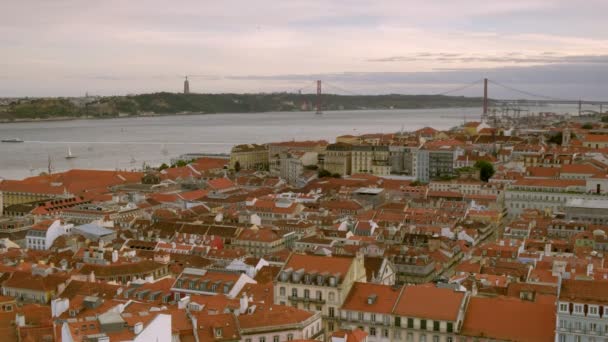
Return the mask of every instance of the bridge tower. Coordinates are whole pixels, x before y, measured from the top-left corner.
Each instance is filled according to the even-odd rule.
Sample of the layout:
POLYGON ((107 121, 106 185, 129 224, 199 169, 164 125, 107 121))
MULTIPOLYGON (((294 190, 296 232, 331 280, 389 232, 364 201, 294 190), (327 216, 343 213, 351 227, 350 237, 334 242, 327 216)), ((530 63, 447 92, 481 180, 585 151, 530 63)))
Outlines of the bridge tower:
POLYGON ((321 79, 316 81, 317 89, 316 108, 316 114, 322 114, 321 107, 321 103, 322 87, 322 83, 321 79))

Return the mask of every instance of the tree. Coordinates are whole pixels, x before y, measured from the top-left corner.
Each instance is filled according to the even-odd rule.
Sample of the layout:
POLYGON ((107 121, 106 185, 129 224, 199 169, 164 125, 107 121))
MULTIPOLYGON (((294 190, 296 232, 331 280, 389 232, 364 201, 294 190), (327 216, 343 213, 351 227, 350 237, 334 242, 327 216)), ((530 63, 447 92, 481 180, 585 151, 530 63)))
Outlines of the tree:
POLYGON ((589 129, 593 129, 593 124, 591 123, 584 123, 586 124, 582 125, 582 129, 589 130, 589 129))
POLYGON ((336 178, 341 178, 341 175, 338 173, 333 173, 331 176, 331 177, 336 178))
POLYGON ((482 181, 487 182, 492 177, 495 172, 494 167, 492 163, 484 160, 479 160, 475 163, 474 167, 479 169, 480 171, 480 177, 482 181))
POLYGON ((332 176, 331 172, 328 171, 324 169, 322 169, 318 171, 318 178, 332 177, 330 176, 332 176))
POLYGON ((608 115, 606 115, 602 117, 601 120, 603 122, 608 122, 608 115))
POLYGON ((170 168, 168 167, 170 166, 165 163, 164 163, 160 165, 158 169, 160 171, 164 170, 170 168))
POLYGON ((241 166, 239 161, 236 161, 234 165, 234 168, 235 172, 239 172, 241 170, 241 166))
POLYGON ((172 166, 175 167, 183 167, 189 164, 188 163, 188 162, 183 160, 179 160, 172 166))

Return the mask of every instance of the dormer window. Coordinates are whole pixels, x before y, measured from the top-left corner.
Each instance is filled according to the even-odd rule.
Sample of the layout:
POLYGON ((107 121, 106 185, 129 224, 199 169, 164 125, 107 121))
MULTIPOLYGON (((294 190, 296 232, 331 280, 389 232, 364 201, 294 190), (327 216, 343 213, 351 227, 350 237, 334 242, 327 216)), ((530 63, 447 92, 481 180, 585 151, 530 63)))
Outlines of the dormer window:
POLYGON ((583 305, 581 304, 575 304, 574 307, 574 313, 579 314, 583 314, 583 305))
POLYGON ((216 328, 214 329, 215 333, 215 337, 217 338, 221 338, 223 334, 222 328, 216 328))
POLYGON ((562 312, 568 313, 567 312, 569 311, 568 308, 569 305, 566 303, 560 303, 559 307, 559 311, 562 312))

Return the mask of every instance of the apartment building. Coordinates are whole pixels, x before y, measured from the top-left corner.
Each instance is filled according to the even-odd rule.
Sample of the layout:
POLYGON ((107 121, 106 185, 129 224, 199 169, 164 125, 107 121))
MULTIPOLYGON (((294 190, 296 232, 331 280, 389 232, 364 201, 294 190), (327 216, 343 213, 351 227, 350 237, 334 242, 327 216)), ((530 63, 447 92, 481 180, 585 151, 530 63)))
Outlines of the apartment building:
POLYGON ((606 321, 608 314, 608 282, 604 281, 576 280, 562 280, 557 307, 556 341, 561 342, 581 342, 604 341, 608 335, 608 324, 606 321))
POLYGON ((250 144, 235 145, 231 150, 230 157, 230 168, 234 169, 238 162, 240 169, 247 170, 267 170, 269 163, 268 145, 250 144))
POLYGON ((343 176, 351 174, 352 170, 352 153, 353 147, 351 144, 343 143, 335 143, 327 146, 324 157, 324 162, 322 166, 323 169, 328 171, 333 174, 339 174, 343 176))
POLYGON ((356 282, 353 286, 340 310, 341 329, 360 329, 368 333, 368 342, 385 342, 397 340, 395 333, 399 330, 394 329, 394 321, 393 310, 397 302, 403 291, 403 287, 356 282))
POLYGON ((391 170, 390 161, 390 153, 387 145, 354 145, 352 152, 352 173, 367 173, 380 176, 385 175, 389 175, 391 170))
POLYGON ((460 331, 464 320, 467 303, 469 299, 469 293, 454 290, 450 288, 444 288, 438 287, 433 284, 425 284, 405 287, 393 310, 395 331, 395 340, 434 342, 453 342, 460 331))
POLYGON ((366 282, 366 276, 363 255, 359 254, 354 257, 305 255, 292 253, 274 281, 274 304, 288 305, 310 311, 321 312, 323 319, 325 332, 330 333, 339 327, 339 310, 355 282, 366 282))
POLYGON ((325 153, 326 146, 328 145, 328 141, 322 140, 317 141, 292 141, 273 143, 268 144, 268 151, 269 169, 272 176, 281 176, 281 152, 285 152, 289 151, 294 152, 315 152, 319 154, 325 153))
POLYGON ((285 240, 282 235, 270 228, 262 228, 255 226, 253 226, 248 229, 242 230, 239 235, 232 240, 231 246, 238 248, 243 248, 248 253, 256 257, 264 257, 262 256, 273 254, 285 248, 285 240))
POLYGON ((526 209, 537 209, 549 212, 563 211, 566 205, 569 200, 583 199, 603 199, 607 198, 605 192, 596 193, 587 191, 589 183, 593 183, 592 179, 583 180, 581 179, 539 179, 523 178, 507 186, 505 193, 505 204, 509 215, 516 215, 520 214, 526 209))

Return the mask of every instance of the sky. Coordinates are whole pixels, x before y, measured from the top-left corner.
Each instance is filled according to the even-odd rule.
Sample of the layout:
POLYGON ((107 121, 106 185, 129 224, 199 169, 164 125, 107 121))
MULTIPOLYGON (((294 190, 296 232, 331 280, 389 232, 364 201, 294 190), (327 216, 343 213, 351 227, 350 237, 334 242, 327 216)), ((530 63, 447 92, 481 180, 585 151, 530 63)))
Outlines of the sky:
POLYGON ((2 2, 0 13, 0 97, 47 96, 117 95, 182 90, 184 75, 189 75, 192 92, 208 93, 237 92, 314 91, 314 80, 322 79, 325 92, 348 94, 441 94, 482 96, 481 78, 490 78, 490 96, 496 98, 532 98, 509 87, 537 95, 562 99, 608 100, 608 0, 519 0, 499 1, 477 0, 242 0, 172 0, 112 0, 96 1, 74 0, 21 0, 2 2))

